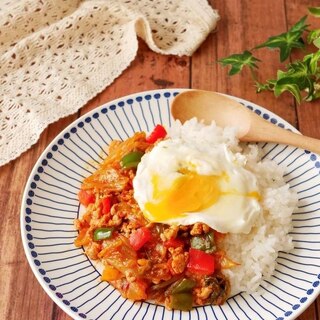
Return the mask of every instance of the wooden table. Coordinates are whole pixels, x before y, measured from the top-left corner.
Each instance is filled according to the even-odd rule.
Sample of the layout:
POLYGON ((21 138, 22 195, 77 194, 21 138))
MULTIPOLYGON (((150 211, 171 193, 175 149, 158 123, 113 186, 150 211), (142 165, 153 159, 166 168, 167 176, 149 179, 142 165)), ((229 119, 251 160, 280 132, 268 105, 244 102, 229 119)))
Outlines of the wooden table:
MULTIPOLYGON (((20 205, 24 186, 31 170, 37 159, 48 144, 60 131, 80 116, 103 103, 124 95, 145 90, 164 88, 198 88, 217 91, 241 97, 263 106, 282 117, 305 134, 320 139, 320 103, 296 105, 291 96, 284 95, 277 99, 270 93, 256 94, 249 72, 232 77, 227 77, 227 70, 216 63, 219 58, 251 48, 264 41, 270 36, 284 32, 306 13, 307 6, 319 6, 319 0, 215 0, 211 4, 220 11, 221 18, 216 32, 212 33, 192 57, 163 56, 153 53, 141 40, 138 56, 127 70, 111 85, 78 112, 49 126, 42 134, 39 142, 17 159, 0 168, 0 183, 1 189, 0 198, 1 228, 0 237, 1 241, 0 288, 0 319, 61 320, 70 319, 46 294, 32 273, 25 256, 20 237, 20 205)), ((256 55, 265 61, 259 72, 261 79, 272 78, 279 65, 277 53, 262 49, 256 55)), ((297 319, 304 320, 320 319, 320 297, 297 319)), ((320 27, 319 19, 308 18, 313 27, 320 27)))

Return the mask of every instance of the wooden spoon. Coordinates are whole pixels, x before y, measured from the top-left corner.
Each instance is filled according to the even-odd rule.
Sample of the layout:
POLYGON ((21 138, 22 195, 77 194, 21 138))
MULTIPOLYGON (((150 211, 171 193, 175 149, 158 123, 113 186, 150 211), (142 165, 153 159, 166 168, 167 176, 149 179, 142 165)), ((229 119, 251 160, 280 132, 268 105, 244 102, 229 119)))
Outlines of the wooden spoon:
POLYGON ((261 142, 271 142, 290 145, 305 149, 320 154, 320 140, 300 135, 279 127, 265 120, 236 101, 216 92, 197 90, 190 90, 178 94, 173 101, 171 107, 171 112, 174 118, 181 121, 182 123, 194 117, 201 121, 202 119, 206 124, 210 124, 214 120, 218 126, 222 127, 231 126, 238 128, 237 138, 242 141, 261 142))

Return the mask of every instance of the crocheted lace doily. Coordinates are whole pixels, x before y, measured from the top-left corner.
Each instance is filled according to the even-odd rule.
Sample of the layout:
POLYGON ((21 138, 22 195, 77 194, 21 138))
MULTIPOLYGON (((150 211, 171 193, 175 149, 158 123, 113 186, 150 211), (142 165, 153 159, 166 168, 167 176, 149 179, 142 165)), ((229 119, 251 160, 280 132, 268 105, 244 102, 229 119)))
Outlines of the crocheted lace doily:
POLYGON ((210 7, 206 0, 93 0, 18 0, 2 2, 0 8, 0 166, 15 158, 37 142, 41 133, 50 123, 75 112, 106 87, 127 68, 136 55, 138 45, 137 36, 141 37, 153 51, 163 54, 191 55, 214 28, 219 17, 217 12, 210 7))

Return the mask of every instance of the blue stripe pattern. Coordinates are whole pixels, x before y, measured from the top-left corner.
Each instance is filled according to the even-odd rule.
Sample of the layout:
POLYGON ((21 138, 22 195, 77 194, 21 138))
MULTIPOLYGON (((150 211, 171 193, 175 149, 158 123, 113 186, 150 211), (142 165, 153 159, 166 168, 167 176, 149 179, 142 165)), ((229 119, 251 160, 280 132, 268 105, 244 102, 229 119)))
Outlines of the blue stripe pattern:
MULTIPOLYGON (((31 174, 25 191, 22 209, 21 222, 24 245, 30 265, 53 300, 67 311, 69 315, 76 319, 144 319, 205 320, 210 319, 215 320, 262 319, 291 320, 297 317, 300 308, 311 302, 319 294, 320 226, 320 175, 320 161, 318 156, 307 151, 287 146, 269 143, 259 144, 263 153, 263 158, 271 159, 286 169, 284 177, 292 189, 296 191, 299 197, 299 204, 294 213, 292 235, 295 248, 289 253, 280 252, 276 269, 271 279, 263 281, 257 293, 251 294, 242 293, 230 298, 224 306, 212 306, 196 307, 191 312, 171 311, 149 302, 135 303, 122 298, 112 286, 99 280, 102 270, 85 256, 82 248, 76 248, 73 243, 77 233, 74 228, 73 220, 81 215, 83 209, 78 205, 77 194, 82 180, 96 169, 98 165, 107 155, 106 147, 113 139, 124 140, 137 131, 151 131, 156 124, 161 123, 170 126, 172 121, 170 114, 170 104, 173 98, 180 90, 158 90, 132 95, 111 102, 83 116, 63 131, 48 147, 39 159, 31 174)), ((265 109, 243 100, 237 99, 244 105, 264 118, 281 127, 294 130, 289 124, 265 109)))

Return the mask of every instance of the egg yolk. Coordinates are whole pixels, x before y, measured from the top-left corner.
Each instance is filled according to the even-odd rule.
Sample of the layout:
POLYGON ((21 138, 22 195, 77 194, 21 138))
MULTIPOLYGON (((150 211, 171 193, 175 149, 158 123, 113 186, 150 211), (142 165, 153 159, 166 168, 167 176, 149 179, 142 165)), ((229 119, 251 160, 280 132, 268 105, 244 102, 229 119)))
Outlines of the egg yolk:
POLYGON ((182 216, 187 212, 195 212, 200 211, 209 207, 216 203, 221 194, 219 183, 223 176, 207 175, 200 175, 195 172, 186 172, 176 179, 169 188, 162 188, 161 178, 156 175, 152 177, 153 193, 153 201, 145 204, 145 210, 144 214, 148 220, 161 222, 174 217, 182 216))

